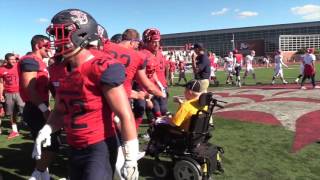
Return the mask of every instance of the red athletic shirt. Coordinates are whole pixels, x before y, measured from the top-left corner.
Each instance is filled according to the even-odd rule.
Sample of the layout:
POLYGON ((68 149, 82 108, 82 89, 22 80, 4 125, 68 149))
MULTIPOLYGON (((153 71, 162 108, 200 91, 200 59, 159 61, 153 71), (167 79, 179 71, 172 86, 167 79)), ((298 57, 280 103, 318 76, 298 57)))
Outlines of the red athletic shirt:
POLYGON ((13 67, 11 67, 7 65, 0 67, 0 78, 3 78, 4 88, 4 92, 7 93, 15 93, 19 92, 19 81, 18 66, 16 63, 13 67))
POLYGON ((139 51, 141 55, 146 61, 146 73, 150 80, 151 77, 152 79, 153 74, 156 73, 157 68, 158 70, 159 63, 156 58, 156 56, 149 51, 145 49, 139 51))
MULTIPOLYGON (((149 51, 145 49, 143 49, 139 51, 139 52, 142 58, 145 59, 146 67, 146 74, 147 76, 150 80, 152 82, 158 87, 158 85, 156 83, 154 78, 153 77, 154 73, 156 73, 156 69, 158 68, 158 62, 156 61, 156 57, 149 51)), ((142 82, 137 82, 138 84, 135 89, 136 90, 141 91, 139 90, 146 91, 141 83, 142 82)))
POLYGON ((236 62, 239 64, 241 64, 241 62, 243 58, 242 54, 234 54, 235 59, 236 57, 236 62))
POLYGON ((175 72, 176 68, 176 62, 172 61, 171 61, 169 63, 169 71, 171 72, 175 72))
POLYGON ((130 97, 132 86, 133 80, 138 70, 146 69, 145 68, 146 65, 145 60, 141 55, 136 51, 132 49, 126 48, 111 42, 109 41, 104 44, 104 48, 103 50, 114 58, 121 62, 125 67, 126 69, 126 79, 124 83, 124 87, 127 93, 128 97, 130 97))
POLYGON ((158 66, 157 71, 156 69, 157 76, 159 80, 164 87, 167 87, 166 75, 166 71, 167 61, 165 57, 163 55, 161 51, 158 51, 156 55, 156 59, 157 59, 159 65, 158 66))
POLYGON ((114 61, 111 57, 106 55, 98 57, 97 56, 81 65, 68 74, 65 78, 60 79, 60 86, 57 88, 58 108, 64 112, 64 127, 67 134, 67 141, 69 145, 75 148, 84 148, 89 145, 94 144, 114 135, 115 131, 112 119, 112 112, 104 97, 102 90, 102 85, 107 85, 111 87, 115 87, 123 84, 125 77, 125 69, 123 65, 114 61))
MULTIPOLYGON (((21 58, 18 64, 19 79, 20 78, 21 80, 22 72, 37 72, 36 79, 36 88, 37 94, 41 97, 42 101, 47 102, 49 101, 48 78, 48 73, 46 65, 43 61, 43 60, 33 55, 29 55, 21 58)), ((20 80, 20 94, 22 99, 27 103, 30 99, 28 93, 24 88, 23 90, 21 83, 22 83, 20 80)))

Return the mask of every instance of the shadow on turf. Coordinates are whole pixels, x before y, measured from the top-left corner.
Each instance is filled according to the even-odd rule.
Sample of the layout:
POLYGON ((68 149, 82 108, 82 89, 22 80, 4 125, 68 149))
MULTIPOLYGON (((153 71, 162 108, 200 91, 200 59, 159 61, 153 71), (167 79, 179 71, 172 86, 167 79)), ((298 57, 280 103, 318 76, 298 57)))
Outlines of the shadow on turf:
POLYGON ((0 180, 22 180, 26 179, 13 174, 11 174, 7 172, 0 170, 0 180), (1 176, 2 174, 2 178, 1 176))
MULTIPOLYGON (((160 179, 167 180, 174 180, 172 172, 171 171, 168 176, 169 177, 161 178, 156 178, 153 172, 153 167, 156 162, 155 160, 147 158, 142 158, 144 159, 139 160, 138 165, 139 163, 139 173, 140 177, 144 177, 145 180, 156 180, 160 179)), ((172 168, 168 168, 170 172, 171 170, 172 171, 172 168)))
MULTIPOLYGON (((34 169, 35 161, 31 157, 33 146, 33 142, 25 142, 17 144, 9 144, 7 148, 0 148, 0 167, 3 167, 9 171, 0 170, 0 174, 2 174, 4 180, 13 180, 18 179, 16 180, 25 179, 21 176, 30 176, 34 169), (14 172, 15 174, 11 174, 14 172)), ((49 168, 51 173, 59 177, 66 177, 68 171, 67 166, 68 166, 67 157, 68 152, 67 151, 67 147, 64 143, 61 147, 59 152, 57 156, 50 166, 49 168)), ((22 139, 32 139, 24 135, 23 134, 22 139)))
MULTIPOLYGON (((25 176, 29 175, 32 170, 32 162, 31 155, 32 143, 28 142, 24 142, 26 143, 14 144, 10 144, 8 147, 10 148, 2 148, 0 149, 0 153, 2 156, 0 158, 0 166, 15 172, 15 173, 20 175, 25 176)), ((10 172, 5 171, 7 172, 2 172, 3 176, 4 176, 4 180, 9 179, 18 179, 22 177, 16 177, 16 175, 10 174, 10 172), (15 178, 11 177, 15 176, 15 178)))

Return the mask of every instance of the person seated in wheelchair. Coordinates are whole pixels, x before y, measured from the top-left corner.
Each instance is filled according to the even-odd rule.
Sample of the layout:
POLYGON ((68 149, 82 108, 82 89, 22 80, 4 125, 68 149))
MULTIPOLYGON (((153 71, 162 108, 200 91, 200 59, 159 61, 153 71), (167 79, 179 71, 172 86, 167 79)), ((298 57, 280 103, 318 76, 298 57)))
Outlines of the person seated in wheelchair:
MULTIPOLYGON (((188 132, 190 124, 191 118, 194 115, 200 110, 207 110, 208 106, 201 106, 199 103, 199 98, 202 93, 205 89, 202 85, 200 81, 196 80, 190 80, 185 86, 184 97, 185 95, 185 101, 179 98, 174 98, 174 101, 180 104, 180 106, 177 111, 172 118, 170 117, 161 117, 156 120, 153 131, 151 134, 151 140, 158 143, 158 151, 162 151, 171 139, 181 136, 183 132, 188 132), (160 145, 164 148, 159 147, 160 145)), ((153 154, 153 152, 149 152, 149 154, 153 154)))

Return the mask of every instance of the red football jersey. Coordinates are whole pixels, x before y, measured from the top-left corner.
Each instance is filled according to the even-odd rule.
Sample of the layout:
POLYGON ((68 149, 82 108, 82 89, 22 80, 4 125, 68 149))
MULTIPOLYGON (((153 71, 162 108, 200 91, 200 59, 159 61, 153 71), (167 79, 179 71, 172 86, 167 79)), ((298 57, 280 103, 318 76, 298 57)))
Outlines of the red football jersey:
POLYGON ((157 60, 159 65, 158 66, 157 71, 156 69, 157 76, 159 80, 164 87, 167 87, 166 75, 166 71, 167 61, 165 57, 163 55, 161 51, 158 51, 156 55, 156 60, 157 60))
MULTIPOLYGON (((139 51, 139 52, 143 59, 145 59, 146 67, 146 74, 147 76, 150 80, 152 82, 158 87, 158 86, 153 78, 153 74, 157 72, 156 71, 158 67, 159 64, 158 63, 155 56, 149 51, 145 49, 143 49, 139 51)), ((141 83, 142 82, 137 82, 139 87, 135 90, 139 90, 146 91, 141 83)))
POLYGON ((155 73, 156 69, 158 69, 159 63, 156 59, 156 55, 155 57, 154 54, 152 54, 149 50, 143 49, 139 51, 140 54, 146 62, 146 73, 148 77, 152 77, 153 73, 155 73), (149 72, 148 70, 149 68, 149 72))
MULTIPOLYGON (((48 79, 48 74, 47 67, 43 60, 33 55, 29 55, 21 58, 18 64, 19 79, 20 78, 21 79, 22 72, 37 72, 36 79, 36 90, 39 96, 40 98, 41 96, 42 101, 48 102, 49 100, 48 79)), ((22 89, 22 86, 20 86, 20 93, 21 97, 25 102, 29 101, 29 96, 25 89, 22 89)), ((21 85, 21 80, 20 83, 21 85)))
POLYGON ((104 44, 104 52, 106 52, 119 61, 125 66, 126 70, 126 79, 124 83, 124 87, 127 93, 128 97, 130 97, 132 86, 133 80, 138 70, 141 70, 145 68, 145 59, 136 51, 132 49, 126 48, 111 42, 109 41, 104 44))
POLYGON ((56 63, 56 62, 54 63, 48 67, 49 75, 49 83, 51 87, 53 87, 54 88, 49 90, 53 91, 52 94, 55 94, 57 87, 61 86, 60 85, 59 79, 63 78, 67 75, 67 71, 65 65, 62 63, 56 63))
POLYGON ((19 81, 18 66, 16 63, 13 67, 9 67, 8 65, 1 67, 0 68, 0 78, 3 78, 4 90, 4 92, 9 93, 14 93, 19 92, 19 81))
POLYGON ((169 63, 169 71, 171 72, 175 72, 176 68, 176 62, 172 61, 171 61, 169 63))
POLYGON ((243 58, 242 54, 234 54, 235 59, 236 57, 236 61, 239 65, 240 64, 243 58))
POLYGON ((125 69, 123 65, 114 61, 110 56, 99 56, 101 57, 96 57, 86 62, 73 71, 68 73, 66 77, 59 80, 60 85, 57 89, 57 97, 59 101, 58 108, 64 112, 64 127, 66 131, 68 144, 76 148, 83 148, 101 141, 109 137, 114 136, 115 132, 112 119, 112 112, 109 106, 103 96, 104 96, 101 90, 103 84, 110 86, 117 86, 122 84, 125 79, 125 69))

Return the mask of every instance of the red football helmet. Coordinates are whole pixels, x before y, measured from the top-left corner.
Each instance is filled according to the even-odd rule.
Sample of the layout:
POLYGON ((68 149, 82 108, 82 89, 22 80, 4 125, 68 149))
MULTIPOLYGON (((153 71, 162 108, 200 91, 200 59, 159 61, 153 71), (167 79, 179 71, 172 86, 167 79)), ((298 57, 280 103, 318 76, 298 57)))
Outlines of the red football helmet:
POLYGON ((97 24, 94 18, 88 13, 78 9, 68 9, 59 12, 53 17, 51 21, 51 25, 47 28, 47 32, 52 39, 56 52, 55 56, 64 55, 70 53, 78 49, 87 47, 91 42, 95 41, 100 40, 97 30, 97 24))
POLYGON ((150 29, 146 29, 143 33, 143 40, 144 42, 155 41, 159 41, 161 40, 160 31, 158 29, 154 28, 148 28, 150 29))

